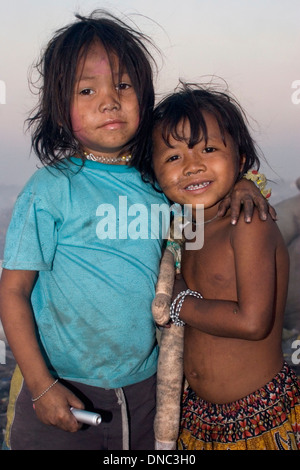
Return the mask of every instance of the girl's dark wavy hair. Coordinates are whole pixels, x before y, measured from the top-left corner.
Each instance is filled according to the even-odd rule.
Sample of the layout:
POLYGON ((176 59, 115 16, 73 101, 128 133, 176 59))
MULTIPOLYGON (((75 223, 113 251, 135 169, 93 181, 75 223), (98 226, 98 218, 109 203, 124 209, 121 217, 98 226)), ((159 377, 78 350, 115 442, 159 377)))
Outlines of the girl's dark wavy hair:
MULTIPOLYGON (((182 127, 178 125, 184 120, 190 122, 191 134, 187 145, 191 148, 204 138, 206 142, 208 138, 206 125, 203 113, 209 113, 215 117, 218 123, 224 143, 226 144, 225 133, 228 133, 232 138, 236 146, 239 155, 245 155, 246 159, 243 171, 244 175, 250 168, 254 167, 258 170, 260 166, 259 149, 251 136, 247 126, 248 122, 247 118, 242 108, 236 100, 226 92, 219 91, 211 86, 200 85, 187 83, 181 81, 175 92, 164 98, 157 106, 154 112, 153 125, 153 129, 160 126, 163 139, 167 145, 171 147, 169 141, 171 136, 176 140, 182 141, 182 127)), ((143 172, 148 175, 149 180, 153 183, 156 179, 153 171, 152 162, 152 157, 153 145, 151 143, 144 161, 143 172)))
POLYGON ((104 10, 96 10, 88 17, 74 15, 77 19, 74 23, 58 30, 48 44, 41 58, 36 66, 42 83, 39 89, 39 101, 37 106, 32 112, 27 121, 28 129, 32 131, 32 147, 41 162, 45 165, 58 165, 64 157, 68 158, 81 150, 79 144, 73 135, 70 116, 70 107, 74 88, 76 69, 79 60, 86 55, 91 45, 98 40, 103 44, 109 56, 114 53, 119 57, 120 71, 126 69, 130 77, 138 99, 140 114, 140 123, 136 134, 121 152, 131 152, 132 157, 131 164, 139 170, 142 157, 145 153, 149 137, 149 127, 153 114, 154 99, 153 74, 152 66, 156 65, 153 56, 145 45, 154 47, 150 39, 145 35, 104 10))

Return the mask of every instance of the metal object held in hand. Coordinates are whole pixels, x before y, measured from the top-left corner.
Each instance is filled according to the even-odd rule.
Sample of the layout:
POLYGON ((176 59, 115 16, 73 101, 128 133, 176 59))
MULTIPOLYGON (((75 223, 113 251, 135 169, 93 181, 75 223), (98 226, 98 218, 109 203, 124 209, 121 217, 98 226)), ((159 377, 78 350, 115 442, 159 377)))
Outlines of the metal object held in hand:
POLYGON ((82 423, 94 426, 98 426, 101 422, 102 419, 100 414, 97 413, 84 410, 78 409, 71 407, 70 410, 77 420, 78 421, 82 423))

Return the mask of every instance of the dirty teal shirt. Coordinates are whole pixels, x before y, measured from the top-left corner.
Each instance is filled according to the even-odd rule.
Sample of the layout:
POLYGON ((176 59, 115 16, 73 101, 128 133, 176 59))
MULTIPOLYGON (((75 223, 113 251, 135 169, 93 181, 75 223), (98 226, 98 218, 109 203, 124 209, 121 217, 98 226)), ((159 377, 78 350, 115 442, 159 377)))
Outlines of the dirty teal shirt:
POLYGON ((154 323, 151 312, 151 303, 154 296, 161 254, 162 238, 155 230, 151 209, 167 203, 164 197, 150 185, 143 182, 139 173, 136 169, 121 165, 106 165, 88 160, 82 168, 66 160, 67 167, 64 171, 44 168, 37 170, 18 197, 7 234, 3 268, 11 270, 38 270, 38 277, 32 293, 32 304, 37 327, 37 333, 44 356, 52 373, 59 377, 105 388, 117 388, 142 381, 156 372, 158 354, 154 323))

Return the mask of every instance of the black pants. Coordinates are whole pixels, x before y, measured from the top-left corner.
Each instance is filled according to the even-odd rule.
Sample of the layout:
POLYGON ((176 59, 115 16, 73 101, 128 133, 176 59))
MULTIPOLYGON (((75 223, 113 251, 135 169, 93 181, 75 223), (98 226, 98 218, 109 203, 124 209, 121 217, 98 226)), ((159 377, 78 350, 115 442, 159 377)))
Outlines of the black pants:
MULTIPOLYGON (((67 386, 83 401, 87 410, 100 412, 103 420, 99 426, 83 426, 78 432, 74 433, 67 432, 43 423, 37 418, 32 406, 31 396, 24 382, 15 406, 15 414, 11 430, 10 441, 12 450, 123 450, 123 439, 122 412, 115 390, 108 390, 72 382, 62 382, 67 386)), ((127 386, 122 389, 126 400, 129 436, 129 450, 154 450, 154 437, 153 424, 155 412, 156 375, 146 380, 133 385, 127 386)))

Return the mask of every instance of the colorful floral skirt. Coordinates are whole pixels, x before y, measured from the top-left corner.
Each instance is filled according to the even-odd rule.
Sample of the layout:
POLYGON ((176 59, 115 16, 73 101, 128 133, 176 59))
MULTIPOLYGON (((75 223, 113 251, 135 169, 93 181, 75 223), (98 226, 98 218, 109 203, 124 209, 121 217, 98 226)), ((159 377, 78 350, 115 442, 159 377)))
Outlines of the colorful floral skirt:
POLYGON ((185 450, 300 450, 300 382, 293 370, 289 368, 288 364, 284 363, 282 370, 268 384, 246 397, 235 402, 224 404, 213 404, 201 399, 188 387, 183 396, 181 429, 178 441, 178 449, 185 450))

